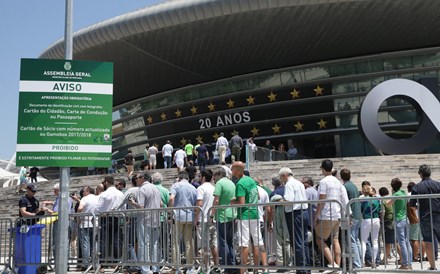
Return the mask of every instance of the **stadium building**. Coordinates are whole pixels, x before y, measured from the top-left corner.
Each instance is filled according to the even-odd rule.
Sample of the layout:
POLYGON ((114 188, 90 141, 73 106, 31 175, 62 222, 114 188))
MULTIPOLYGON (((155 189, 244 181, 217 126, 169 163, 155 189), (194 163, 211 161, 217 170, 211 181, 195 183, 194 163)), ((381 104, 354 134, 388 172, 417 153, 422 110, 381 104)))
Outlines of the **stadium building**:
MULTIPOLYGON (((440 22, 437 18, 440 5, 438 0, 176 0, 162 3, 113 18, 81 30, 74 34, 74 58, 80 60, 114 61, 113 149, 115 158, 122 158, 130 148, 136 155, 141 155, 146 143, 159 145, 159 149, 169 139, 175 147, 189 140, 213 143, 222 131, 228 139, 237 130, 243 138, 254 136, 260 146, 269 138, 275 145, 281 142, 294 143, 302 156, 315 158, 343 156, 377 155, 378 153, 362 136, 358 122, 358 113, 363 100, 371 89, 385 80, 399 78, 416 80, 434 76, 438 81, 440 66, 440 22)), ((384 132, 397 139, 407 138, 415 134, 419 127, 420 116, 409 100, 394 98, 383 103, 377 116, 384 132)), ((57 41, 39 57, 63 59, 64 53, 62 41, 57 41)), ((440 142, 436 139, 425 152, 440 152, 440 142)))

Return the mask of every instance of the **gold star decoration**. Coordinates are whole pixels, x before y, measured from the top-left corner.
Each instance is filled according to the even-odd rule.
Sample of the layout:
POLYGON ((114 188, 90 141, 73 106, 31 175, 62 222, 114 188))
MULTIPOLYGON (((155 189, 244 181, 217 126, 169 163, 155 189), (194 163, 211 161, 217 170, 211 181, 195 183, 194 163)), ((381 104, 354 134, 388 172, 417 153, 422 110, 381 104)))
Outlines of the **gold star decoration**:
POLYGON ((280 132, 281 127, 276 124, 275 123, 274 127, 272 127, 274 135, 275 134, 279 134, 280 132))
POLYGON ((162 112, 162 114, 160 116, 163 122, 164 121, 166 120, 166 114, 162 112))
POLYGON ((187 141, 185 138, 182 138, 180 141, 180 142, 182 146, 186 145, 187 141))
POLYGON ((215 103, 214 105, 211 101, 210 104, 209 103, 208 108, 210 112, 215 111, 215 103))
POLYGON ((196 138, 197 142, 200 143, 203 141, 203 136, 202 138, 199 134, 196 138))
POLYGON ((178 108, 175 113, 176 117, 176 118, 180 118, 182 115, 180 110, 178 108))
POLYGON ((275 92, 275 95, 272 91, 267 97, 269 98, 269 102, 275 102, 276 101, 276 97, 277 95, 275 92))
POLYGON ((230 134, 233 136, 239 133, 234 129, 234 131, 230 134))
POLYGON ((229 99, 227 103, 228 107, 229 108, 233 108, 234 107, 234 103, 235 103, 233 100, 229 99))
POLYGON ((294 125, 296 129, 296 131, 302 131, 304 130, 303 126, 304 128, 304 124, 303 124, 299 121, 294 125))
POLYGON ((289 93, 292 95, 292 99, 296 99, 300 98, 300 91, 299 91, 295 89, 294 88, 292 92, 289 93))
POLYGON ((246 100, 248 103, 248 105, 252 105, 255 104, 255 97, 252 97, 250 94, 249 96, 246 100))
POLYGON ((153 118, 150 116, 149 115, 147 119, 148 123, 148 124, 152 124, 153 122, 153 118))
POLYGON ((193 115, 197 114, 197 108, 194 106, 193 105, 191 109, 190 109, 193 115))
POLYGON ((323 94, 324 88, 321 88, 318 84, 317 88, 314 89, 315 95, 316 96, 324 95, 323 94))
POLYGON ((252 136, 255 136, 259 135, 259 129, 254 126, 252 130, 251 129, 251 133, 254 135, 252 136))
POLYGON ((218 139, 220 135, 216 132, 212 135, 215 141, 217 141, 217 139, 218 139))
POLYGON ((327 121, 325 121, 321 118, 319 122, 316 123, 319 125, 319 129, 327 128, 326 127, 326 125, 327 121))

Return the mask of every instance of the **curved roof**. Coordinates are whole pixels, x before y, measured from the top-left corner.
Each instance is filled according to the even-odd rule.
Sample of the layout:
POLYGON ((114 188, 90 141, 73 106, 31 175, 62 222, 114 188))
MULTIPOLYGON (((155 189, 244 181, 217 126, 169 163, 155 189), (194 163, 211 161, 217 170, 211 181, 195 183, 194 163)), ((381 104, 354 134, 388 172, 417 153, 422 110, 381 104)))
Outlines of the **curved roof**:
MULTIPOLYGON (((175 0, 125 14, 78 31, 74 35, 74 59, 110 61, 115 63, 114 98, 115 106, 152 94, 172 89, 249 73, 329 60, 387 52, 436 46, 440 45, 440 20, 437 20, 440 1, 436 0, 175 0)), ((40 58, 63 58, 64 53, 62 39, 48 48, 40 58)))

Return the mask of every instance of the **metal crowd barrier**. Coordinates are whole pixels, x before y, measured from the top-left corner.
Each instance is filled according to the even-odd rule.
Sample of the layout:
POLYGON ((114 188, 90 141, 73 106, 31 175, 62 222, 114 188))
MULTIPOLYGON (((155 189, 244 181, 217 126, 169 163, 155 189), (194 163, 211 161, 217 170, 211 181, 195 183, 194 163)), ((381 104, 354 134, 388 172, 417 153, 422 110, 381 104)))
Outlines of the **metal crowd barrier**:
MULTIPOLYGON (((328 200, 289 202, 282 201, 259 204, 217 206, 209 209, 208 217, 200 222, 192 220, 196 211, 203 211, 200 207, 121 210, 102 213, 98 218, 92 214, 70 214, 70 238, 69 266, 79 266, 83 272, 91 271, 92 267, 97 271, 101 268, 111 268, 117 271, 123 268, 132 273, 140 270, 155 272, 183 272, 196 273, 200 270, 207 273, 224 270, 225 274, 234 274, 241 270, 249 270, 254 272, 285 271, 299 271, 296 273, 310 273, 310 271, 333 271, 333 273, 382 272, 398 272, 397 257, 390 265, 385 257, 385 268, 353 268, 353 254, 350 234, 357 227, 351 213, 353 205, 378 200, 379 202, 415 199, 418 204, 424 199, 440 199, 440 194, 397 197, 391 196, 353 199, 343 208, 337 200, 328 200), (313 222, 317 206, 321 203, 329 205, 331 222, 313 222), (237 220, 237 214, 244 214, 245 208, 258 209, 263 218, 257 220, 251 219, 237 220), (330 260, 338 256, 337 265, 328 261, 328 254, 332 254, 330 260), (231 219, 221 217, 226 209, 230 215, 231 219), (339 233, 338 240, 330 240, 339 233), (321 248, 329 246, 325 253, 321 248), (308 209, 299 209, 307 204, 308 209), (294 207, 300 210, 289 211, 294 207), (329 232, 327 225, 333 227, 329 232), (336 246, 340 244, 341 252, 336 246)), ((53 268, 55 260, 53 253, 56 244, 57 220, 55 216, 38 216, 34 218, 18 218, 15 223, 8 219, 0 219, 0 264, 14 273, 18 267, 33 267, 42 271, 53 268)), ((367 219, 364 227, 372 226, 368 231, 376 230, 381 247, 373 244, 373 255, 383 248, 383 238, 389 230, 385 231, 387 226, 392 230, 393 238, 397 238, 397 225, 395 221, 391 226, 381 215, 378 222, 367 219)), ((431 227, 438 225, 431 216, 430 221, 431 227)), ((409 230, 409 223, 405 219, 406 229, 409 230)), ((422 273, 427 270, 411 270, 422 273)), ((421 246, 422 238, 417 240, 421 246)), ((365 208, 373 208, 369 204, 365 208)))
POLYGON ((14 269, 12 265, 13 261, 12 262, 13 249, 12 251, 13 245, 12 238, 11 236, 13 227, 14 227, 11 219, 2 218, 1 220, 0 218, 0 263, 1 267, 0 269, 0 273, 7 272, 5 271, 9 270, 13 271, 14 269))
MULTIPOLYGON (((209 216, 213 215, 214 222, 212 223, 216 228, 218 243, 219 260, 216 259, 208 249, 204 250, 205 264, 209 272, 217 272, 222 268, 226 274, 236 273, 240 270, 251 270, 255 273, 259 271, 266 273, 270 271, 283 271, 287 272, 295 270, 299 273, 308 273, 312 270, 323 271, 340 271, 339 267, 334 264, 329 266, 325 261, 325 257, 319 246, 324 246, 325 239, 316 238, 316 234, 323 235, 324 226, 322 222, 315 224, 309 217, 314 218, 317 204, 328 204, 330 208, 340 212, 344 217, 344 208, 337 200, 319 200, 321 201, 277 202, 254 204, 218 206, 209 209, 209 216), (223 219, 224 210, 231 210, 241 215, 248 208, 259 208, 260 213, 264 214, 262 218, 256 219, 233 220, 223 219), (304 207, 307 205, 308 209, 299 209, 286 213, 285 210, 294 207, 304 207)), ((338 234, 341 222, 341 218, 330 214, 331 223, 336 227, 338 232, 333 231, 329 233, 329 240, 338 234)), ((207 224, 204 228, 202 243, 210 243, 213 235, 212 230, 207 224)), ((333 244, 330 244, 330 252, 335 251, 333 244)), ((344 248, 344 238, 342 238, 343 245, 340 247, 344 248)))
MULTIPOLYGON (((397 252, 398 244, 401 250, 403 244, 408 251, 405 259, 411 266, 418 262, 413 262, 413 257, 423 258, 422 245, 422 238, 420 230, 420 217, 417 223, 411 223, 407 217, 398 223, 395 218, 395 212, 393 212, 393 221, 391 222, 384 217, 385 209, 384 204, 393 205, 397 201, 404 201, 406 206, 410 200, 415 200, 417 204, 417 217, 420 216, 419 211, 419 201, 428 199, 431 204, 433 199, 440 199, 440 194, 432 194, 428 195, 369 197, 349 200, 346 210, 352 209, 356 204, 361 210, 359 220, 355 219, 352 214, 347 216, 347 223, 349 224, 346 237, 347 246, 345 255, 347 258, 347 268, 348 273, 367 272, 377 273, 396 272, 400 272, 399 266, 403 264, 404 258, 399 258, 397 252), (379 201, 381 210, 378 218, 363 218, 365 211, 374 211, 372 201, 379 201), (415 230, 416 241, 420 247, 418 254, 413 254, 412 247, 410 242, 414 228, 415 230), (371 267, 365 265, 365 256, 371 257, 371 267), (361 266, 355 266, 355 256, 359 256, 361 266), (405 233, 406 238, 399 241, 399 232, 405 233), (356 240, 352 235, 359 235, 356 240), (388 255, 395 257, 389 259, 388 255), (362 241, 368 242, 362 245, 362 241)), ((421 269, 411 269, 411 273, 425 273, 429 263, 420 259, 421 269)), ((430 222, 431 228, 438 224, 433 223, 433 215, 432 208, 430 205, 430 222)), ((433 244, 433 254, 437 254, 436 246, 433 244)), ((436 240, 433 230, 431 229, 431 237, 436 240)))
POLYGON ((177 272, 191 270, 200 270, 202 266, 198 248, 194 248, 200 245, 203 249, 203 242, 197 241, 197 231, 194 225, 193 217, 196 210, 201 210, 201 207, 190 207, 178 208, 168 208, 125 210, 106 212, 100 215, 100 225, 97 238, 101 246, 97 263, 101 268, 114 267, 132 272, 159 272, 161 267, 163 271, 177 272))
POLYGON ((275 150, 269 149, 262 147, 257 147, 257 150, 253 152, 249 150, 249 154, 248 157, 250 162, 257 161, 280 161, 289 160, 286 152, 282 152, 275 150))

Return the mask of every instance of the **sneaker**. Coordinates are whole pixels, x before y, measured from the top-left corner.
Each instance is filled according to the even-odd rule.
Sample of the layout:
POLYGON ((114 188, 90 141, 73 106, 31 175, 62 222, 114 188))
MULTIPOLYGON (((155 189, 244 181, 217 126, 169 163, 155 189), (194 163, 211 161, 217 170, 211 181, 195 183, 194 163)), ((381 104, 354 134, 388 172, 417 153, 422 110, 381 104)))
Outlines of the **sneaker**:
POLYGON ((340 270, 340 266, 336 264, 332 265, 328 264, 330 265, 327 265, 328 268, 332 268, 334 269, 329 269, 324 271, 324 272, 321 273, 325 274, 333 274, 342 272, 340 270))
POLYGON ((408 265, 402 265, 397 269, 406 270, 412 270, 412 267, 408 265))
POLYGON ((223 272, 222 269, 221 269, 217 267, 215 268, 213 268, 211 272, 217 274, 219 274, 223 272))
POLYGON ((434 271, 438 269, 434 267, 435 268, 430 268, 432 267, 428 268, 428 270, 434 271))

